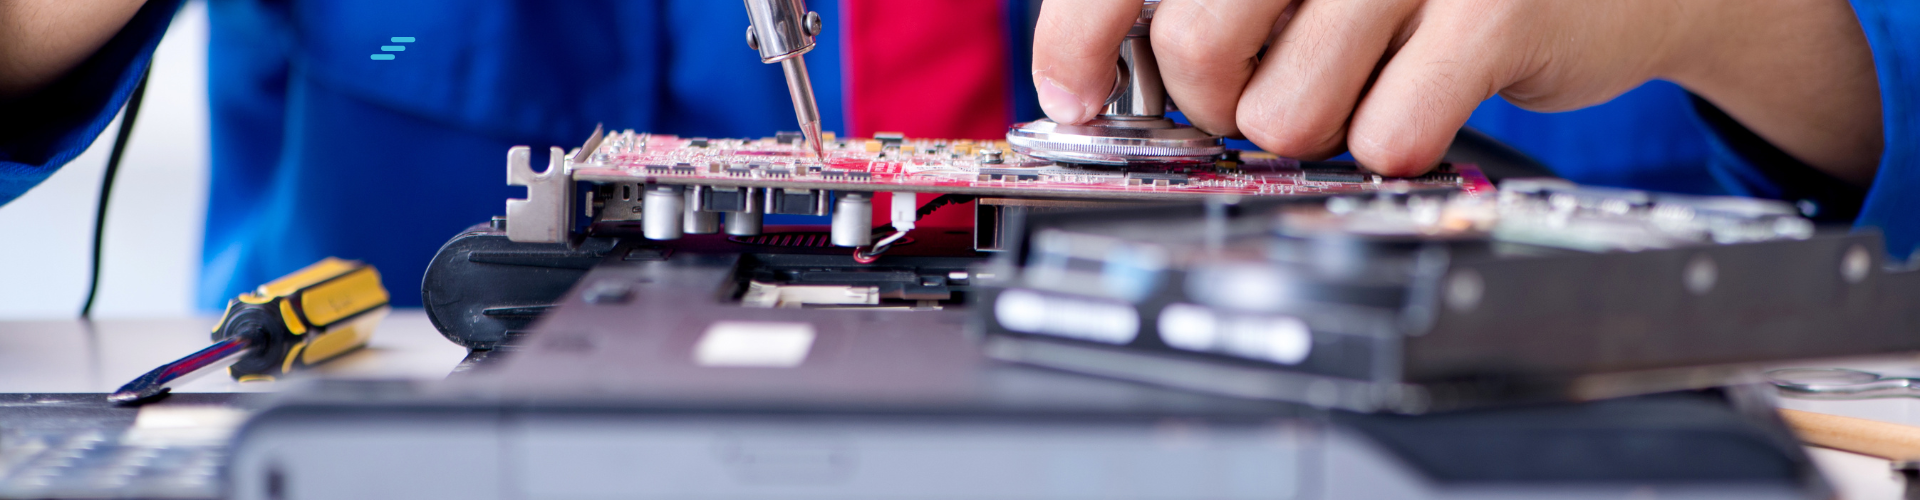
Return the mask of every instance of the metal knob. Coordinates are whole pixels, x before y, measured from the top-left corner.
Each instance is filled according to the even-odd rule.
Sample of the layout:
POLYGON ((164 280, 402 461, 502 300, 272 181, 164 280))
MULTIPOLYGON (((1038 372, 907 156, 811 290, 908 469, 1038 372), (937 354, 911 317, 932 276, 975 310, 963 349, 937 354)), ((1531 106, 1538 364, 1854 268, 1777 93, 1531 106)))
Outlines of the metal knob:
POLYGON ((1115 89, 1108 98, 1101 117, 1111 119, 1162 118, 1166 107, 1166 93, 1150 41, 1150 29, 1153 16, 1159 2, 1155 0, 1145 3, 1139 16, 1121 43, 1115 89))
POLYGON ((1013 151, 1032 157, 1066 163, 1121 166, 1210 162, 1225 152, 1223 138, 1173 121, 1164 116, 1168 101, 1149 38, 1151 22, 1159 1, 1148 0, 1121 44, 1115 88, 1106 101, 1102 114, 1082 125, 1066 125, 1043 119, 1016 125, 1008 131, 1007 140, 1013 151))

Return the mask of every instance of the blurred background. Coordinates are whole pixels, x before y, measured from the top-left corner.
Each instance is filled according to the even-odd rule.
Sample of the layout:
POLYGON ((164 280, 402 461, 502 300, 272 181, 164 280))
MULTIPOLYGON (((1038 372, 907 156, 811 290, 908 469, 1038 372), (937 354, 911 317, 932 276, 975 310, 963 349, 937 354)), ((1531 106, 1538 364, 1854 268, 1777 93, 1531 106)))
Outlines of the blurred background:
MULTIPOLYGON (((174 18, 154 57, 154 72, 109 208, 96 317, 177 317, 211 312, 233 294, 329 254, 373 262, 389 274, 388 288, 410 288, 440 238, 498 211, 509 189, 497 182, 499 151, 509 144, 565 144, 532 135, 471 135, 500 144, 481 148, 458 141, 461 158, 483 158, 478 164, 487 174, 469 178, 460 191, 471 194, 459 210, 439 210, 445 221, 408 243, 316 233, 325 242, 303 254, 262 242, 297 213, 263 213, 263 227, 241 227, 261 204, 232 204, 237 234, 255 236, 246 263, 214 270, 216 285, 200 287, 209 175, 209 101, 207 97, 207 1, 190 0, 174 18)), ((1552 166, 1558 174, 1583 184, 1726 195, 1709 170, 1709 141, 1684 88, 1655 81, 1606 105, 1565 113, 1529 113, 1495 97, 1479 109, 1468 124, 1552 166)), ((815 81, 830 100, 855 91, 887 106, 825 105, 830 130, 852 137, 893 130, 917 137, 995 137, 1006 122, 1040 117, 1025 70, 1006 73, 1011 114, 968 113, 973 121, 947 123, 943 109, 966 110, 965 100, 941 100, 925 113, 924 88, 940 86, 957 72, 989 73, 1025 65, 1026 35, 1040 2, 1004 0, 1009 11, 1011 49, 1002 61, 990 57, 1003 46, 990 29, 973 29, 972 56, 984 56, 985 69, 931 58, 899 46, 898 29, 918 29, 914 23, 876 23, 876 28, 822 38, 815 81), (890 40, 859 66, 839 62, 839 37, 890 40), (983 123, 984 131, 957 131, 983 123)), ((65 319, 77 315, 86 297, 92 228, 102 172, 119 126, 115 123, 78 159, 17 200, 0 209, 0 319, 65 319)), ((683 116, 671 106, 695 106, 695 110, 773 110, 767 113, 735 113, 732 119, 650 119, 610 112, 607 125, 706 137, 746 137, 741 131, 773 131, 763 123, 791 123, 782 77, 747 56, 732 27, 741 21, 729 8, 696 4, 728 15, 683 14, 674 21, 688 54, 707 54, 708 46, 739 57, 683 63, 661 97, 662 115, 683 116), (739 79, 737 71, 760 71, 751 79, 739 79), (740 88, 708 88, 718 81, 740 88)), ((815 3, 828 12, 850 12, 845 5, 876 13, 913 4, 875 0, 815 3)), ((393 21, 354 26, 348 38, 403 33, 410 24, 393 21)), ((379 106, 362 106, 384 121, 404 121, 423 131, 443 131, 379 106)), ((333 139, 348 144, 385 134, 347 132, 333 139)), ((981 77, 969 85, 993 87, 1000 77, 981 77)), ((404 224, 386 220, 377 229, 396 231, 404 224)), ((1255 148, 1249 141, 1231 140, 1233 148, 1255 148)), ((320 124, 308 131, 341 131, 320 124)), ((334 212, 324 222, 350 218, 334 212)), ((976 10, 968 0, 947 0, 976 10)))
MULTIPOLYGON (((94 315, 101 318, 178 317, 195 313, 193 293, 200 262, 209 166, 209 131, 206 77, 208 23, 205 0, 193 0, 177 15, 157 51, 144 107, 127 147, 107 218, 101 286, 94 315)), ((93 217, 105 164, 118 127, 117 120, 83 155, 14 202, 0 206, 0 227, 8 228, 0 237, 0 320, 65 319, 76 317, 86 295, 93 217)))

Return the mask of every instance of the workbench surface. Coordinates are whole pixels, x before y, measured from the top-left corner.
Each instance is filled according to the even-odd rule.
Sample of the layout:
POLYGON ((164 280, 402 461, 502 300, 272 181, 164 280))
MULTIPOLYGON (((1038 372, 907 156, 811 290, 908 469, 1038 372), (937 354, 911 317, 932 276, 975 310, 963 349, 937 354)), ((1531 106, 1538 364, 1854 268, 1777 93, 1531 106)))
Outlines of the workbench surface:
MULTIPOLYGON (((75 320, 51 321, 0 321, 0 394, 107 393, 151 368, 201 349, 209 343, 209 332, 217 316, 184 318, 99 320, 90 324, 75 320)), ((443 378, 465 357, 466 351, 441 337, 421 310, 397 310, 384 321, 368 347, 317 369, 317 376, 344 378, 400 378, 427 380, 443 378)), ((1810 448, 1810 453, 1844 499, 1899 499, 1903 484, 1882 459, 1828 449, 1810 448)), ((1853 401, 1818 401, 1781 398, 1782 407, 1920 426, 1920 397, 1853 401)), ((224 376, 207 376, 181 387, 177 393, 269 392, 286 381, 240 384, 224 376)), ((1920 358, 1861 363, 1852 367, 1893 375, 1920 375, 1920 358)))

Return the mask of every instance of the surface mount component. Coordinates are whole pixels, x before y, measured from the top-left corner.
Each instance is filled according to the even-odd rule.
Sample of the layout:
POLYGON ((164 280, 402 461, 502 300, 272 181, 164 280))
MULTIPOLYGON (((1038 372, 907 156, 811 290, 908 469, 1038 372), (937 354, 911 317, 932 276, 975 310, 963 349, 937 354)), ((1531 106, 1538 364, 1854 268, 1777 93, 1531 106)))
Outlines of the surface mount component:
POLYGON ((1149 37, 1151 22, 1159 1, 1149 0, 1121 43, 1116 85, 1101 114, 1087 123, 1076 125, 1062 124, 1046 119, 1012 126, 1006 138, 1014 151, 1029 156, 1061 162, 1123 166, 1172 163, 1208 163, 1225 152, 1222 138, 1174 121, 1164 116, 1168 100, 1149 37))

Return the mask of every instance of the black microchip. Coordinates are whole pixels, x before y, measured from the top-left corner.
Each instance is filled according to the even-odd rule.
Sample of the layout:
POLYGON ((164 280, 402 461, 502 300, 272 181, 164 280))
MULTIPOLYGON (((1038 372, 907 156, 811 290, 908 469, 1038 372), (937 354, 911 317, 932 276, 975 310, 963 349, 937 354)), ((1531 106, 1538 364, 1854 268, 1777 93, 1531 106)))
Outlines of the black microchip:
POLYGON ((1019 180, 1026 181, 1039 179, 1038 173, 1030 170, 1009 168, 983 168, 978 171, 983 175, 987 176, 992 180, 1019 180))
POLYGON ((891 147, 896 148, 902 145, 905 140, 904 134, 898 133, 876 133, 874 138, 882 143, 882 148, 891 147))
POLYGON ((743 187, 739 188, 714 188, 709 191, 700 210, 709 211, 720 211, 737 212, 745 210, 749 194, 749 188, 743 187))
POLYGON ((871 180, 872 175, 868 172, 857 171, 853 172, 848 172, 849 179, 855 181, 866 181, 871 180))
POLYGON ((763 170, 766 175, 777 177, 788 177, 791 173, 791 169, 784 167, 768 167, 763 170))
POLYGON ((648 165, 644 167, 649 174, 667 174, 669 171, 669 167, 664 165, 648 165))
POLYGON ((841 180, 846 178, 846 171, 825 171, 819 172, 822 178, 830 180, 841 180))
POLYGON ((1359 183, 1368 181, 1368 174, 1344 172, 1316 171, 1306 171, 1303 176, 1304 180, 1310 181, 1323 182, 1359 183))
POLYGON ((799 132, 782 131, 776 133, 775 138, 776 142, 782 144, 799 144, 803 142, 805 138, 803 134, 799 132))
POLYGON ((1350 162, 1301 162, 1300 167, 1303 172, 1302 178, 1307 181, 1351 183, 1367 182, 1371 180, 1371 174, 1361 169, 1357 164, 1350 162))
POLYGON ((803 215, 814 215, 819 192, 812 190, 791 190, 779 188, 774 188, 769 195, 767 213, 774 214, 803 215))
POLYGON ((695 138, 691 138, 689 144, 690 147, 700 147, 702 148, 709 147, 709 139, 702 137, 697 137, 695 138))
POLYGON ((685 163, 677 163, 672 168, 672 172, 677 175, 693 175, 696 173, 696 169, 691 164, 685 163))

